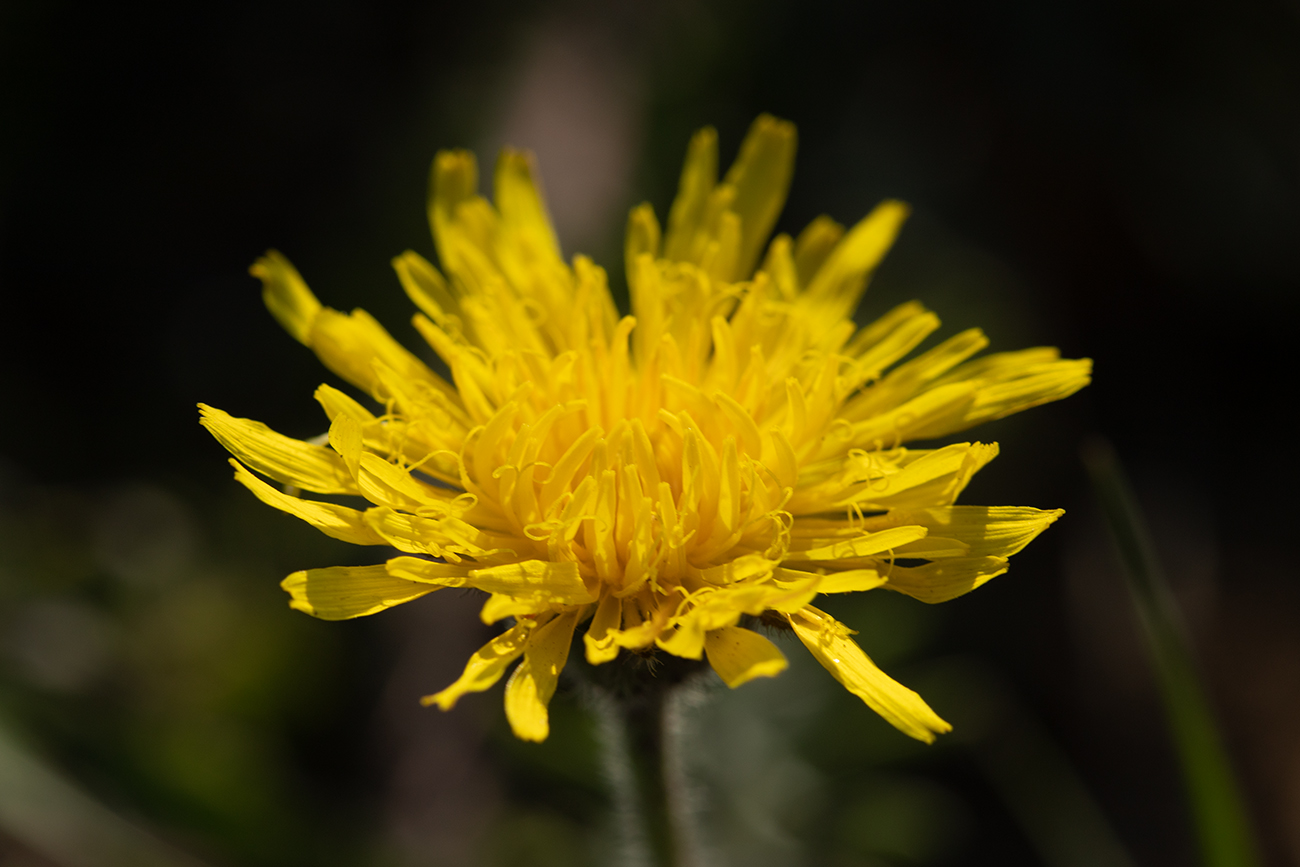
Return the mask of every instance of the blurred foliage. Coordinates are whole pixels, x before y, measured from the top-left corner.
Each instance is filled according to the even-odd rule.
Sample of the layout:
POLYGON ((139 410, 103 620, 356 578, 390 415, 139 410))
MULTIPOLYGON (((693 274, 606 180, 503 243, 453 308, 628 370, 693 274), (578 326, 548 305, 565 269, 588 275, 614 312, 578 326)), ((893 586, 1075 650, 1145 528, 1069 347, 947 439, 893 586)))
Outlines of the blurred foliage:
POLYGON ((110 802, 130 804, 220 859, 250 864, 354 864, 366 828, 364 790, 354 790, 357 755, 327 745, 351 720, 348 689, 367 690, 356 681, 366 650, 357 644, 358 634, 319 629, 307 619, 289 616, 276 585, 276 563, 325 555, 330 543, 302 545, 299 537, 279 535, 275 524, 257 520, 250 505, 233 500, 209 504, 201 524, 188 503, 161 487, 139 484, 97 491, 24 485, 8 473, 0 497, 1 643, 4 651, 0 699, 6 720, 39 749, 76 773, 110 802), (347 813, 344 824, 328 820, 347 813))
POLYGON ((1204 863, 1208 867, 1253 867, 1258 863, 1251 824, 1213 709, 1209 702, 1187 628, 1156 555, 1145 520, 1117 456, 1108 442, 1098 440, 1087 443, 1084 455, 1091 480, 1121 560, 1160 687, 1171 736, 1177 750, 1204 863))

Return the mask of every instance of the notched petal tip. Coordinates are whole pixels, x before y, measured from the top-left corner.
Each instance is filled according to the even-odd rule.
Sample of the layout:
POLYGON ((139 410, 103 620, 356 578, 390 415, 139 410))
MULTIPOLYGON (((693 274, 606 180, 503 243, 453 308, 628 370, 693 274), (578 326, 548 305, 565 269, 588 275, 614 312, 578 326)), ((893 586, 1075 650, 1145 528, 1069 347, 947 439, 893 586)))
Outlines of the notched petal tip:
POLYGON ((308 345, 312 328, 322 306, 289 260, 273 248, 250 267, 249 272, 263 282, 263 300, 268 309, 287 332, 302 344, 308 345))
POLYGON ((431 194, 436 198, 440 198, 450 201, 458 201, 473 195, 477 192, 478 179, 477 174, 477 162, 473 152, 463 149, 439 150, 435 157, 431 173, 431 194))

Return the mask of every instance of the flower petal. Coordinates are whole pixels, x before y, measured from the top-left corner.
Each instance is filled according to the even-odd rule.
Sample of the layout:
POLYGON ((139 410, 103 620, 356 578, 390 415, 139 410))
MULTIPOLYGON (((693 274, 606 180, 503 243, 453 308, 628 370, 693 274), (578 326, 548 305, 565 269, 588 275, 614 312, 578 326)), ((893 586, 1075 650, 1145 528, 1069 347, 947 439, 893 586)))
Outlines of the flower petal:
POLYGON ((865 568, 848 569, 823 575, 782 568, 775 571, 774 576, 780 581, 790 581, 817 577, 816 592, 820 594, 855 592, 862 592, 880 587, 886 583, 887 577, 875 569, 865 568))
MULTIPOLYGON (((800 482, 787 507, 796 516, 810 515, 855 506, 864 511, 911 509, 952 504, 974 475, 998 454, 997 444, 957 443, 935 450, 896 449, 882 452, 851 452, 848 456, 824 461, 804 468, 800 475, 800 482)), ((795 529, 798 536, 800 521, 795 529)))
MULTIPOLYGON (((1088 359, 1060 359, 1049 361, 1033 361, 1036 350, 1027 350, 1019 353, 1000 353, 989 357, 999 363, 982 369, 973 401, 960 415, 937 417, 915 428, 910 434, 911 438, 924 439, 944 436, 1039 405, 1066 398, 1091 382, 1092 361, 1088 359)), ((954 371, 951 377, 955 382, 974 366, 988 359, 980 359, 954 371)))
POLYGON ((323 307, 314 320, 309 345, 324 365, 343 379, 365 391, 380 402, 385 398, 374 364, 380 362, 396 371, 407 380, 425 383, 441 391, 455 401, 459 401, 459 395, 452 386, 431 370, 417 357, 402 346, 369 314, 359 309, 347 314, 323 307))
POLYGON ((554 260, 559 260, 560 249, 538 185, 534 178, 536 170, 530 154, 505 148, 501 153, 497 163, 494 181, 495 204, 500 214, 503 232, 511 236, 516 244, 524 248, 534 257, 547 256, 554 260))
POLYGON ((453 587, 469 587, 513 597, 543 599, 557 605, 578 605, 596 601, 585 585, 574 562, 560 563, 536 560, 477 569, 410 557, 397 557, 388 562, 389 573, 409 580, 422 581, 453 587))
POLYGON ((888 571, 888 579, 883 587, 903 593, 926 603, 937 603, 947 601, 967 593, 1008 570, 1008 561, 1001 557, 966 558, 943 559, 915 567, 894 567, 888 571))
MULTIPOLYGON (((950 505, 917 510, 898 510, 876 519, 868 519, 868 524, 921 525, 937 536, 955 539, 965 544, 967 549, 958 556, 973 557, 1009 557, 1023 549, 1031 541, 1064 514, 1064 510, 1043 510, 1027 507, 995 507, 950 505)), ((927 556, 932 559, 938 554, 920 555, 908 550, 910 556, 927 556)))
POLYGON ((705 649, 709 663, 729 687, 735 688, 752 679, 759 677, 773 677, 788 668, 788 662, 777 646, 761 634, 739 627, 725 627, 708 632, 705 637, 705 649))
POLYGON ((480 612, 480 619, 486 624, 490 625, 508 617, 536 616, 551 610, 551 602, 534 598, 521 598, 513 597, 502 594, 490 594, 488 598, 480 612))
POLYGON ((400 513, 386 507, 378 507, 367 510, 364 520, 387 543, 405 553, 424 553, 458 562, 461 556, 469 556, 480 562, 493 559, 513 559, 514 552, 505 545, 518 543, 511 538, 487 534, 463 520, 449 515, 441 518, 427 518, 400 513))
POLYGON ((816 596, 822 576, 806 572, 807 577, 786 583, 740 583, 697 594, 691 607, 671 622, 677 629, 656 640, 658 646, 675 655, 691 659, 700 659, 704 651, 706 632, 735 625, 743 614, 757 615, 767 610, 792 611, 801 609, 816 596))
POLYGON ((851 538, 816 538, 798 541, 809 546, 802 550, 793 550, 786 556, 785 561, 830 561, 869 556, 886 552, 925 537, 929 531, 925 526, 898 526, 876 532, 860 532, 851 538))
POLYGON ((472 655, 460 677, 451 685, 439 692, 422 698, 421 702, 425 707, 435 703, 444 711, 451 709, 465 693, 486 691, 497 682, 511 663, 522 654, 536 623, 527 619, 490 641, 472 655))
POLYGON ((231 458, 230 463, 235 469, 235 478, 252 492, 264 503, 305 521, 330 537, 354 544, 365 545, 383 545, 386 541, 367 524, 364 513, 341 505, 307 500, 287 495, 256 477, 237 461, 231 458))
POLYGON ((616 658, 620 649, 617 639, 623 612, 623 600, 612 593, 608 593, 602 598, 584 637, 587 661, 594 665, 605 663, 616 658))
POLYGON ((332 567, 294 572, 282 581, 281 587, 291 595, 290 607, 325 620, 340 620, 369 615, 423 596, 440 588, 428 583, 417 583, 392 576, 383 564, 374 566, 354 567, 332 567))
POLYGON ((910 212, 910 208, 902 202, 886 200, 853 227, 832 251, 805 290, 800 301, 819 322, 828 325, 851 314, 865 289, 867 278, 883 258, 910 212))
POLYGON ((741 241, 738 260, 730 279, 744 279, 749 276, 785 202, 793 172, 797 137, 794 125, 764 113, 753 122, 742 144, 737 157, 722 181, 736 190, 730 208, 741 220, 741 241))
POLYGON ((512 674, 506 688, 505 707, 507 718, 515 735, 521 739, 539 742, 545 740, 549 733, 548 704, 554 693, 559 675, 567 659, 579 611, 572 611, 560 615, 536 629, 529 639, 524 652, 524 660, 512 674))
POLYGON ((221 444, 246 466, 284 484, 323 494, 360 494, 355 480, 338 454, 329 448, 311 444, 279 434, 260 422, 233 417, 223 411, 200 403, 201 422, 221 444))
POLYGON ((271 250, 265 256, 258 259, 250 269, 252 275, 262 280, 264 303, 276 319, 295 339, 304 344, 308 344, 312 326, 322 306, 289 260, 277 251, 271 250))
POLYGON ((810 606, 789 616, 796 634, 819 662, 852 693, 860 698, 873 710, 905 734, 928 743, 933 742, 935 734, 950 731, 952 727, 937 715, 918 694, 896 682, 881 671, 849 636, 849 630, 825 613, 810 606))
POLYGON ((800 287, 807 287, 845 234, 845 227, 828 216, 824 214, 813 219, 798 235, 793 242, 792 257, 796 278, 800 287))
POLYGON ((717 182, 718 147, 716 129, 706 127, 696 132, 690 141, 679 184, 679 189, 670 209, 663 253, 664 258, 679 262, 692 261, 692 252, 697 232, 701 230, 708 199, 717 182))
POLYGON ((859 331, 844 349, 844 354, 853 359, 852 373, 845 383, 846 388, 853 389, 865 383, 877 380, 887 368, 905 356, 940 325, 937 315, 927 310, 918 302, 912 301, 897 306, 882 317, 859 331))

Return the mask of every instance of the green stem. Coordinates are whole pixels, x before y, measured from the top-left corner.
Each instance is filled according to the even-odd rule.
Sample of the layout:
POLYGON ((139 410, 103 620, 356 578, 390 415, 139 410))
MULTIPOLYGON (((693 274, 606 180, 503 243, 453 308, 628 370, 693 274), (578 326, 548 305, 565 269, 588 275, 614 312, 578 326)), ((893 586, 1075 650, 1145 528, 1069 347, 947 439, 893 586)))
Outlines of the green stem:
POLYGON ((1087 445, 1083 456, 1097 497, 1112 532, 1147 641, 1182 770, 1205 867, 1253 867, 1258 863, 1246 811, 1195 663, 1191 643, 1151 543, 1141 513, 1112 446, 1101 439, 1087 445))
POLYGON ((661 728, 663 783, 676 867, 706 867, 707 861, 699 820, 701 806, 698 787, 692 782, 688 764, 688 747, 690 740, 690 714, 707 697, 702 678, 696 677, 669 689, 663 700, 661 728))
POLYGON ((625 867, 655 867, 657 860, 651 845, 645 803, 643 776, 633 755, 628 709, 609 692, 598 687, 588 689, 587 702, 596 719, 602 769, 611 795, 616 831, 616 863, 625 867))
POLYGON ((650 662, 637 656, 593 670, 584 667, 583 692, 596 719, 603 771, 610 791, 617 832, 615 863, 629 867, 704 867, 697 817, 697 799, 688 773, 689 711, 699 705, 705 693, 700 677, 701 663, 671 657, 650 662))

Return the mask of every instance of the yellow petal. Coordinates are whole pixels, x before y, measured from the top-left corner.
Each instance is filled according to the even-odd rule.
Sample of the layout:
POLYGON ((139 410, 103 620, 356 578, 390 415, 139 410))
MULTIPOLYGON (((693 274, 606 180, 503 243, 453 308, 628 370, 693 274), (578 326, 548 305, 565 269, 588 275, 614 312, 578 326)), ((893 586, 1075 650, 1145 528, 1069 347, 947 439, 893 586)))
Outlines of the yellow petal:
POLYGON ((315 399, 320 403, 327 417, 332 421, 340 414, 346 414, 356 419, 365 426, 376 422, 373 413, 363 407, 355 400, 343 392, 327 384, 321 384, 317 389, 314 395, 315 399))
POLYGON ((343 459, 350 472, 354 477, 358 475, 360 459, 363 446, 363 436, 361 423, 348 413, 340 413, 334 417, 328 434, 330 445, 343 459))
MULTIPOLYGON (((1061 359, 1044 362, 1001 365, 978 378, 965 380, 979 384, 972 401, 961 414, 934 418, 910 431, 909 436, 920 439, 945 436, 987 421, 1001 418, 1040 405, 1068 397, 1091 382, 1091 359, 1061 359)), ((952 373, 952 382, 961 382, 965 372, 959 368, 952 373)), ((1014 357, 1021 353, 1005 353, 1014 357)))
POLYGON ((895 308, 876 322, 859 332, 845 349, 845 354, 854 358, 852 372, 840 385, 846 392, 879 379, 885 370, 902 358, 940 326, 939 317, 915 302, 910 302, 895 308))
POLYGON ((229 461, 235 469, 235 478, 257 496, 262 502, 305 521, 327 535, 345 542, 363 545, 385 545, 385 540, 368 525, 363 512, 336 504, 306 500, 285 494, 257 478, 235 459, 229 461))
POLYGON ((441 328, 460 331, 459 304, 441 273, 429 262, 417 253, 407 250, 400 256, 393 259, 392 264, 407 295, 419 309, 441 328))
POLYGON ((767 254, 761 266, 761 274, 769 278, 783 302, 792 302, 799 294, 802 286, 793 251, 793 243, 789 235, 783 233, 776 236, 769 245, 767 254))
POLYGON ((719 217, 715 231, 711 233, 698 258, 698 263, 702 271, 717 281, 730 281, 739 279, 740 273, 743 237, 740 217, 731 211, 726 209, 719 217))
POLYGON ((948 537, 931 535, 894 549, 891 553, 892 557, 900 559, 926 559, 930 560, 942 558, 968 557, 971 552, 971 546, 959 539, 948 537))
POLYGON ((426 553, 450 559, 468 555, 479 560, 494 556, 509 555, 513 553, 504 547, 510 540, 485 533, 472 525, 456 517, 427 518, 400 513, 386 507, 368 509, 364 517, 367 524, 390 545, 406 553, 426 553))
POLYGON ((887 572, 888 580, 884 587, 906 594, 926 603, 937 603, 947 601, 967 593, 1008 570, 1008 561, 1001 557, 943 559, 915 567, 895 566, 887 572))
POLYGON ((476 159, 472 153, 464 150, 439 151, 435 156, 430 178, 430 191, 428 203, 428 214, 439 258, 444 268, 450 273, 455 273, 459 267, 453 228, 460 205, 475 197, 478 183, 476 159))
POLYGON ((450 587, 464 587, 472 567, 462 563, 458 564, 442 562, 413 557, 395 557, 385 563, 388 573, 393 577, 413 582, 450 587))
POLYGON ((308 345, 310 332, 316 317, 322 307, 294 267, 279 251, 271 250, 250 268, 250 273, 263 281, 263 301, 276 319, 295 340, 308 345))
POLYGON ((938 506, 927 509, 894 511, 882 517, 882 522, 919 525, 928 528, 931 533, 961 541, 966 546, 961 556, 973 557, 1009 557, 1023 549, 1031 541, 1064 514, 1064 510, 1042 510, 1026 507, 938 506))
POLYGON ((524 660, 512 674, 506 688, 505 707, 507 718, 515 735, 521 739, 538 742, 545 740, 549 733, 548 705, 555 691, 559 674, 566 662, 577 619, 578 611, 572 611, 556 617, 544 625, 537 628, 529 638, 524 654, 524 660))
POLYGON ((889 551, 924 537, 928 532, 927 527, 914 525, 896 527, 872 533, 862 533, 854 537, 842 539, 813 539, 808 550, 792 550, 787 556, 786 561, 830 561, 869 556, 889 551))
POLYGON ((365 391, 377 400, 384 401, 385 395, 375 369, 376 363, 381 363, 399 373, 403 378, 432 386, 459 403, 460 398, 454 388, 425 365, 422 361, 399 344, 376 320, 363 310, 355 310, 349 315, 323 307, 315 318, 308 342, 324 365, 345 380, 365 391))
POLYGON ((471 570, 467 567, 452 567, 448 564, 408 557, 399 557, 389 561, 389 568, 392 573, 412 580, 426 581, 452 587, 471 587, 491 593, 498 593, 513 597, 545 599, 554 604, 565 605, 583 604, 595 601, 580 577, 576 562, 560 563, 536 560, 471 570))
POLYGON ((534 616, 550 610, 550 602, 533 598, 519 598, 507 596, 503 594, 491 594, 480 612, 480 618, 486 624, 490 625, 508 617, 534 616))
POLYGON ((634 274, 637 270, 636 264, 640 256, 647 255, 653 260, 658 257, 661 239, 661 231, 652 206, 648 203, 644 203, 632 209, 629 216, 625 239, 625 266, 630 283, 634 278, 634 274))
POLYGON ((788 668, 788 662, 779 649, 767 638, 753 631, 738 627, 724 627, 707 633, 705 637, 705 649, 709 663, 729 687, 735 688, 752 679, 759 677, 773 677, 788 668))
POLYGON ((936 734, 951 731, 951 726, 937 715, 918 694, 895 681, 879 669, 850 637, 848 629, 825 613, 810 606, 789 616, 796 634, 819 662, 851 692, 898 729, 911 737, 932 743, 936 734))
POLYGON ((617 657, 620 648, 616 640, 618 628, 622 622, 623 600, 608 592, 602 599, 584 637, 587 661, 594 665, 605 663, 617 657))
POLYGON ((326 447, 314 445, 279 434, 260 422, 233 417, 223 411, 200 403, 201 422, 220 443, 246 466, 284 484, 323 494, 360 494, 355 480, 338 454, 326 447))
POLYGON ((343 620, 372 614, 423 596, 440 588, 429 584, 416 583, 391 576, 384 565, 359 567, 332 567, 295 572, 283 580, 281 587, 292 596, 289 606, 324 620, 343 620))
POLYGON ((767 239, 785 202, 793 172, 797 137, 794 125, 763 113, 753 122, 742 144, 738 155, 722 182, 736 190, 730 209, 740 217, 741 239, 738 259, 731 279, 743 279, 751 273, 760 251, 767 239))
POLYGON ((494 182, 495 202, 501 217, 502 228, 509 233, 534 256, 549 256, 558 260, 560 251, 538 184, 535 179, 536 170, 530 154, 505 148, 498 159, 494 182))
POLYGON ((678 192, 670 209, 663 253, 664 258, 674 261, 689 261, 696 233, 700 229, 710 194, 716 185, 718 156, 716 130, 707 126, 695 133, 691 140, 681 175, 678 192))
POLYGON ((471 573, 467 585, 490 592, 503 593, 518 596, 532 596, 547 599, 556 604, 570 605, 590 603, 596 601, 582 580, 576 563, 570 562, 559 563, 539 560, 532 560, 518 563, 478 569, 471 573))
POLYGON ((901 202, 889 200, 880 204, 866 217, 853 227, 834 249, 808 285, 802 300, 824 311, 825 320, 833 321, 848 316, 857 305, 870 274, 884 257, 910 211, 909 207, 901 202))
POLYGON ((521 655, 535 624, 532 620, 523 621, 486 644, 472 655, 460 677, 451 685, 439 692, 422 698, 421 702, 425 707, 435 703, 444 711, 451 709, 465 693, 486 691, 497 682, 510 664, 521 655))
POLYGON ((371 452, 363 452, 358 455, 357 481, 360 491, 370 501, 380 505, 415 512, 425 508, 442 509, 453 497, 451 492, 444 488, 437 488, 416 480, 409 471, 385 460, 380 456, 371 452))
MULTIPOLYGON (((951 504, 961 493, 974 475, 998 454, 997 444, 958 443, 936 450, 897 449, 880 452, 852 453, 847 457, 804 466, 799 485, 787 506, 792 515, 801 516, 856 506, 863 511, 882 511, 894 509, 912 509, 951 504)), ((811 526, 817 522, 804 519, 795 522, 795 535, 806 535, 801 528, 811 526)))
POLYGON ((848 446, 872 450, 895 448, 905 442, 918 438, 918 431, 944 428, 960 423, 975 400, 978 387, 976 383, 958 382, 926 390, 910 400, 878 414, 854 423, 848 446))
POLYGON ((820 215, 808 224, 799 234, 793 245, 792 256, 796 274, 800 287, 807 287, 818 271, 844 235, 845 227, 826 215, 820 215))
POLYGON ((775 571, 774 576, 777 580, 786 581, 805 579, 815 576, 819 579, 815 590, 821 594, 856 592, 862 592, 883 586, 886 582, 887 576, 874 569, 865 568, 844 570, 821 575, 790 569, 782 568, 775 571))
POLYGON ((700 594, 692 607, 672 621, 677 630, 656 640, 656 644, 668 652, 684 658, 700 659, 704 651, 706 632, 735 625, 743 614, 757 615, 767 610, 788 611, 801 609, 815 597, 822 576, 809 573, 807 578, 786 583, 739 583, 700 594))
POLYGON ((976 378, 969 377, 938 383, 939 378, 966 359, 987 346, 988 340, 981 330, 972 328, 952 337, 918 357, 895 368, 881 381, 865 390, 846 404, 842 411, 843 418, 859 420, 888 411, 914 398, 928 388, 960 382, 964 383, 976 378))

